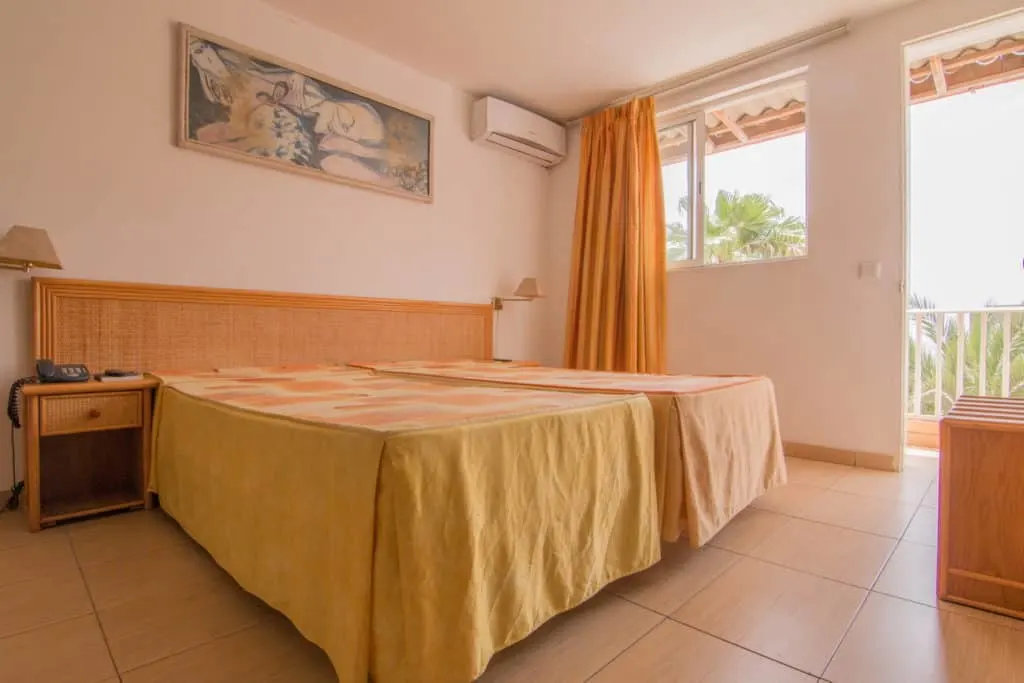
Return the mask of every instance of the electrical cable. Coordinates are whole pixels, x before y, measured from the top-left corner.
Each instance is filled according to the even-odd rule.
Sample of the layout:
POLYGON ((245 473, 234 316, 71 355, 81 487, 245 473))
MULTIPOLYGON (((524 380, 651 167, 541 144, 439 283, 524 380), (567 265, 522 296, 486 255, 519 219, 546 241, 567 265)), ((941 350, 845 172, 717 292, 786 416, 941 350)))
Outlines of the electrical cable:
POLYGON ((15 437, 14 431, 21 427, 20 414, 20 391, 22 386, 32 380, 28 378, 23 378, 16 381, 11 387, 8 404, 8 416, 11 421, 10 437, 11 447, 11 462, 12 476, 11 487, 8 497, 0 508, 0 514, 9 510, 17 510, 20 505, 20 497, 24 488, 24 482, 18 482, 16 466, 17 460, 15 437))
POLYGON ((16 468, 16 456, 14 430, 13 425, 10 431, 11 452, 12 482, 10 493, 5 503, 0 508, 0 515, 9 510, 12 511, 17 510, 20 505, 20 497, 24 484, 17 481, 16 468))

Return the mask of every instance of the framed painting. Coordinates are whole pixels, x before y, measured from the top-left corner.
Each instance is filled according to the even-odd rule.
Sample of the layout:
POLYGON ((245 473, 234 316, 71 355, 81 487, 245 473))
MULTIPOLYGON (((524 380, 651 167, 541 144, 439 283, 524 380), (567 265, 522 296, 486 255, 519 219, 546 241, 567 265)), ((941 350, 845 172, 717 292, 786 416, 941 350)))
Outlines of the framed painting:
POLYGON ((433 118, 268 55, 181 24, 181 119, 177 138, 180 146, 231 158, 428 202, 433 198, 433 118))

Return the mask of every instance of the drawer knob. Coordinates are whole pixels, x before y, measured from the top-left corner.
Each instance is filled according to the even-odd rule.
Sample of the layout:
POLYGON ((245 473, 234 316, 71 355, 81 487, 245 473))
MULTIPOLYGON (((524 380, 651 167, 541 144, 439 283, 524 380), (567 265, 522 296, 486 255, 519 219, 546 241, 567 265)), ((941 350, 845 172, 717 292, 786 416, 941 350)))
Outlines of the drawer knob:
POLYGON ((100 410, 94 408, 89 410, 88 415, 88 419, 95 419, 100 418, 101 414, 100 410))

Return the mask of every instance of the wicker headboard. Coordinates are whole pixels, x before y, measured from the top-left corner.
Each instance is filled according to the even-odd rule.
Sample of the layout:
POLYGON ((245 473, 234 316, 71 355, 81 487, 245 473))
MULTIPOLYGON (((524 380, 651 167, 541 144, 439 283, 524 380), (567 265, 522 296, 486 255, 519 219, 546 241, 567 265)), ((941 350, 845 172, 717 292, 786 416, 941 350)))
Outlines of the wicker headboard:
POLYGON ((336 363, 372 359, 490 359, 492 350, 492 308, 486 304, 464 304, 388 299, 379 299, 47 278, 34 278, 33 283, 34 309, 34 353, 36 358, 50 358, 59 363, 84 363, 93 371, 116 367, 139 370, 189 370, 298 363, 336 363))

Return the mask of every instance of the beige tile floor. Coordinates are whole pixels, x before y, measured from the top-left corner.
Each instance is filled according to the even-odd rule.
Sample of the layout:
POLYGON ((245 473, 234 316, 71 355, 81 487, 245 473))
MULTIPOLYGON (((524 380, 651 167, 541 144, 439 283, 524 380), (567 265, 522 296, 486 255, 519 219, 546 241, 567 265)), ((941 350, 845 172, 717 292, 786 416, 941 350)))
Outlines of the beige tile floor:
MULTIPOLYGON (((663 683, 956 683, 1024 681, 1024 622, 934 600, 936 526, 934 461, 914 460, 900 476, 790 459, 790 485, 761 498, 699 552, 677 544, 665 547, 665 559, 651 570, 620 581, 578 609, 552 620, 523 642, 498 655, 480 681, 486 683, 658 682, 663 683)), ((19 514, 0 515, 0 680, 33 683, 314 683, 335 681, 328 659, 284 619, 242 590, 159 511, 116 516, 28 534, 19 514)))

